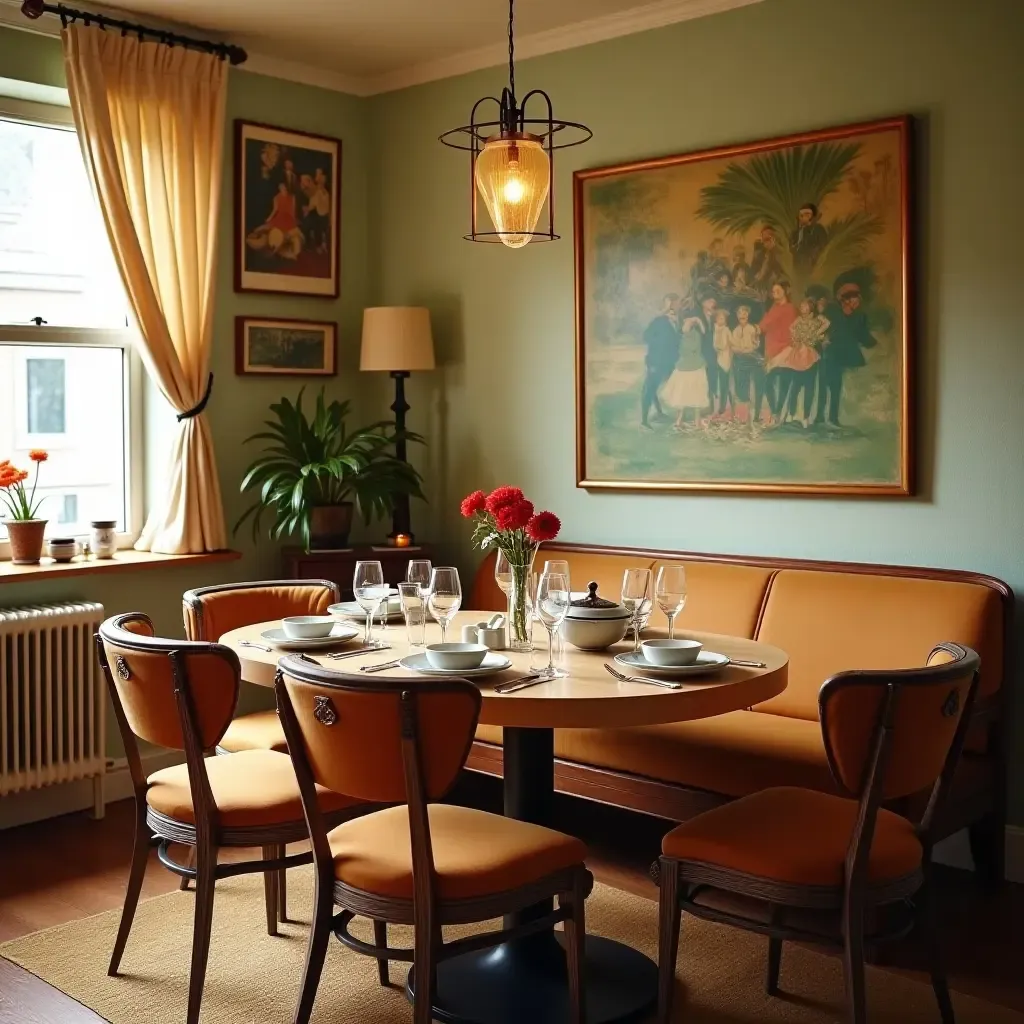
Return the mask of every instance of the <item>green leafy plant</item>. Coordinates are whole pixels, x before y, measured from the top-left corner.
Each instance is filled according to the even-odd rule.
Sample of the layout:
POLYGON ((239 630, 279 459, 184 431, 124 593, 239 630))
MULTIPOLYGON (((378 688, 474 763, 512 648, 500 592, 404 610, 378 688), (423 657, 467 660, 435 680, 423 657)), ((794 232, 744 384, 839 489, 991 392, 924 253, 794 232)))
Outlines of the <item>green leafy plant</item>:
POLYGON ((267 441, 263 454, 250 465, 240 485, 241 492, 258 491, 258 498, 242 515, 234 526, 235 531, 251 516, 254 540, 264 512, 272 509, 275 519, 269 534, 274 540, 297 533, 308 549, 311 537, 311 516, 313 507, 354 502, 368 524, 374 516, 381 518, 391 515, 396 495, 424 498, 419 471, 392 455, 392 448, 397 439, 422 443, 422 436, 407 431, 400 435, 392 421, 380 421, 348 433, 345 422, 350 410, 350 402, 325 402, 323 389, 317 397, 313 419, 307 418, 302 406, 303 388, 293 405, 286 397, 269 407, 275 419, 264 421, 269 430, 253 434, 244 442, 267 441))

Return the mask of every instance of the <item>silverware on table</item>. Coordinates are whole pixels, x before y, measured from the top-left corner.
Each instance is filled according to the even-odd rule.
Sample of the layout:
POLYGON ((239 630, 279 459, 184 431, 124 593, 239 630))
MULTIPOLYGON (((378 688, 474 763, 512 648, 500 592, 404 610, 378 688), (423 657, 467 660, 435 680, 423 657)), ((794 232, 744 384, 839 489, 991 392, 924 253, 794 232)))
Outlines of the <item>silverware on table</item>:
POLYGON ((750 661, 730 658, 730 664, 737 667, 754 668, 767 668, 767 663, 762 661, 750 661))
POLYGON ((335 653, 330 653, 324 656, 332 660, 338 660, 391 649, 391 645, 383 642, 376 642, 369 645, 362 646, 358 648, 335 653))
POLYGON ((683 688, 683 684, 679 682, 651 678, 639 676, 632 676, 623 674, 619 672, 610 665, 606 663, 604 667, 608 673, 618 680, 628 682, 648 684, 674 690, 678 690, 683 688))
POLYGON ((395 659, 387 662, 374 664, 360 667, 360 671, 364 673, 372 673, 396 667, 400 665, 402 659, 395 659))
POLYGON ((494 688, 494 692, 500 694, 512 693, 525 688, 545 682, 555 677, 542 672, 527 675, 498 684, 494 688))
POLYGON ((267 653, 272 653, 272 647, 249 641, 243 640, 239 642, 239 646, 242 647, 252 648, 263 651, 267 653))

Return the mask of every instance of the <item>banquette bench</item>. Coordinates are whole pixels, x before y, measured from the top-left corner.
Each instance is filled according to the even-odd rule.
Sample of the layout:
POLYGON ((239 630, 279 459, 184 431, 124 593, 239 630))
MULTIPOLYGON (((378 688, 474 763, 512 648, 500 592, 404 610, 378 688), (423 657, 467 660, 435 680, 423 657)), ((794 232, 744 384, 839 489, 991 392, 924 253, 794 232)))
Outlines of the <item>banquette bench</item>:
MULTIPOLYGON (((557 790, 679 821, 716 805, 767 787, 796 785, 835 793, 818 722, 818 691, 827 678, 841 670, 921 667, 937 642, 956 641, 974 648, 981 656, 981 677, 972 730, 939 833, 945 837, 967 826, 977 871, 990 878, 1003 877, 1005 785, 1001 706, 1004 683, 1008 680, 1013 591, 999 579, 969 572, 911 567, 593 547, 555 542, 538 551, 536 569, 549 557, 569 561, 573 590, 584 590, 593 579, 604 596, 617 600, 625 567, 654 567, 667 561, 686 564, 688 597, 676 627, 753 638, 781 647, 789 656, 789 683, 783 694, 753 708, 705 720, 658 726, 555 732, 557 790)), ((480 726, 468 767, 491 775, 502 774, 501 728, 480 726)), ((469 607, 502 610, 506 599, 493 580, 494 554, 484 559, 475 577, 469 607)), ((913 818, 923 810, 923 796, 894 808, 913 818)), ((650 626, 664 627, 664 619, 655 610, 650 626)))

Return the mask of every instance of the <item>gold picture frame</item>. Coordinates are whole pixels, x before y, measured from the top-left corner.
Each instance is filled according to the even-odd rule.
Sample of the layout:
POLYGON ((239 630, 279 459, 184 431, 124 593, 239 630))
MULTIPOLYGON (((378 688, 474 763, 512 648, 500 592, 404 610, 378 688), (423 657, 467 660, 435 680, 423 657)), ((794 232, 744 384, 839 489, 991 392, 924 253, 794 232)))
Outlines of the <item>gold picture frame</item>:
POLYGON ((574 172, 576 340, 577 485, 589 489, 909 496, 913 487, 913 429, 909 186, 911 118, 902 116, 755 142, 574 172))

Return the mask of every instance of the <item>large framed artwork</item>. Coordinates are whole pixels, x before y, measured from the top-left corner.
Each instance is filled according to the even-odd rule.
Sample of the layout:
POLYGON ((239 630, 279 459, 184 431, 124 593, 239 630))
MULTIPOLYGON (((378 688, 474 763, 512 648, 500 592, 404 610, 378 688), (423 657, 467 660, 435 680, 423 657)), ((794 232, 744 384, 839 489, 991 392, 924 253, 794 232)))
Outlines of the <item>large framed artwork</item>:
POLYGON ((341 141, 335 139, 236 119, 235 124, 235 291, 284 293, 298 295, 337 297, 339 292, 341 141))
POLYGON ((577 481, 585 488, 785 492, 829 494, 910 495, 913 374, 910 329, 908 193, 910 118, 901 117, 708 151, 574 173, 577 346, 577 481))
POLYGON ((266 375, 333 376, 336 372, 337 326, 334 322, 303 321, 274 318, 259 318, 240 316, 236 318, 236 373, 266 375))

